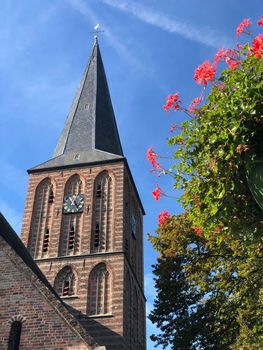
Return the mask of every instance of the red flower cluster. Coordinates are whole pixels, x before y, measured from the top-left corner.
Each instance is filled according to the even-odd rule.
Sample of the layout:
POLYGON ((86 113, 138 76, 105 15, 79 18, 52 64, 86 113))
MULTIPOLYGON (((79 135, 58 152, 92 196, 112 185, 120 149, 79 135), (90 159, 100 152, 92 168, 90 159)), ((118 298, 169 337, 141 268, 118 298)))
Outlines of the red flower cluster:
MULTIPOLYGON (((240 60, 238 60, 237 56, 237 52, 238 51, 229 49, 227 50, 223 49, 219 49, 217 53, 214 57, 215 63, 217 64, 220 60, 225 61, 228 65, 230 70, 234 69, 240 64, 240 60)), ((238 44, 238 48, 242 48, 242 46, 238 44)))
POLYGON ((199 227, 195 227, 194 229, 197 235, 202 236, 202 229, 199 227))
POLYGON ((147 151, 146 155, 147 159, 152 165, 155 170, 159 170, 161 168, 160 164, 156 161, 156 157, 158 156, 153 150, 151 145, 150 147, 147 151))
POLYGON ((226 60, 225 60, 228 65, 230 70, 232 70, 236 68, 240 63, 240 60, 236 60, 232 59, 229 57, 227 57, 226 60))
POLYGON ((182 101, 179 100, 179 93, 177 92, 178 93, 168 95, 168 97, 166 99, 166 105, 163 106, 163 107, 166 111, 167 112, 172 108, 176 110, 180 109, 180 105, 178 104, 182 101))
POLYGON ((164 228, 166 220, 170 218, 170 214, 165 210, 161 212, 160 213, 158 217, 158 222, 161 227, 164 228))
POLYGON ((157 183, 156 188, 152 193, 152 194, 154 197, 156 201, 158 201, 161 194, 161 190, 158 184, 157 183))
POLYGON ((263 15, 261 18, 257 23, 260 27, 260 25, 263 26, 263 15))
POLYGON ((238 26, 236 30, 236 35, 239 36, 240 36, 240 34, 244 31, 245 27, 247 27, 251 24, 250 19, 249 17, 248 19, 244 19, 238 26))
POLYGON ((255 56, 259 59, 261 59, 261 54, 263 50, 263 34, 258 34, 258 36, 254 39, 252 43, 253 43, 252 49, 255 56))
POLYGON ((225 60, 227 56, 227 54, 225 50, 225 49, 222 48, 221 50, 220 48, 214 57, 214 60, 217 64, 221 58, 222 59, 225 60))
POLYGON ((191 103, 188 109, 190 113, 193 113, 197 105, 201 102, 201 98, 199 97, 195 98, 194 99, 191 103))
POLYGON ((203 63, 204 64, 199 65, 195 71, 194 76, 194 80, 196 80, 198 84, 202 85, 204 82, 204 85, 207 85, 208 81, 214 79, 216 71, 216 69, 212 66, 208 60, 203 63))

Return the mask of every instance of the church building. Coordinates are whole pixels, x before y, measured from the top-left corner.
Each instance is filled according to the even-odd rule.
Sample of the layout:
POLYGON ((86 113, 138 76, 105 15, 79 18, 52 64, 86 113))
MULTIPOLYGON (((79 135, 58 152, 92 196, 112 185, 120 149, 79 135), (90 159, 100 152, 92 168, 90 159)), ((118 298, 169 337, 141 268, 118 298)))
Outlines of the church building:
POLYGON ((144 210, 141 202, 126 159, 123 154, 97 37, 92 52, 53 155, 51 159, 28 170, 29 181, 22 226, 21 241, 16 235, 4 218, 0 215, 0 349, 33 349, 72 349, 146 350, 145 309, 145 301, 143 279, 143 220, 144 210))

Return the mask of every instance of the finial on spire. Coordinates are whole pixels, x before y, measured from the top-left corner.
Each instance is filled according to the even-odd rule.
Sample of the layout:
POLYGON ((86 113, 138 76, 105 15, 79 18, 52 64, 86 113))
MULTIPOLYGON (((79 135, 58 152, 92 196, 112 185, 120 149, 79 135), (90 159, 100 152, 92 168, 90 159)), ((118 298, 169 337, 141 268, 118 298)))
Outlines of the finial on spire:
POLYGON ((99 42, 98 41, 98 37, 99 33, 103 32, 105 31, 99 30, 100 25, 99 24, 98 22, 94 28, 93 34, 94 32, 95 36, 94 34, 95 43, 99 42))

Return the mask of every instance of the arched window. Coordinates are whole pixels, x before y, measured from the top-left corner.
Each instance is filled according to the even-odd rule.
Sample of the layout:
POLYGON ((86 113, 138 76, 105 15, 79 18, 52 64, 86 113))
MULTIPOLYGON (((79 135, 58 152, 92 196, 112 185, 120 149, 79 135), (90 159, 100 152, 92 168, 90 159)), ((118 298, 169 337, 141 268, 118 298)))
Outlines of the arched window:
POLYGON ((59 296, 71 296, 76 294, 76 280, 75 275, 70 266, 67 266, 60 270, 55 279, 54 287, 59 296))
MULTIPOLYGON (((82 212, 75 212, 71 213, 64 213, 62 220, 60 241, 59 248, 59 255, 73 255, 79 252, 80 244, 81 221, 82 217, 82 212)), ((70 177, 65 186, 64 195, 64 200, 69 197, 74 195, 78 195, 82 194, 83 190, 83 185, 79 175, 74 175, 70 177)))
POLYGON ((19 350, 21 332, 22 330, 22 322, 20 321, 13 321, 11 325, 11 327, 9 335, 8 346, 8 350, 19 350))
POLYGON ((50 236, 52 217, 54 197, 54 193, 53 186, 50 179, 46 178, 40 182, 36 189, 33 209, 33 213, 31 222, 28 247, 32 256, 39 258, 48 255, 49 249, 50 236))
POLYGON ((91 272, 89 277, 88 290, 88 298, 87 315, 97 315, 106 314, 110 313, 110 298, 111 292, 110 290, 111 286, 110 275, 104 263, 101 263, 95 267, 91 272))
POLYGON ((96 179, 94 185, 94 194, 93 221, 92 235, 91 246, 91 252, 100 252, 107 251, 111 250, 112 240, 112 225, 113 221, 112 217, 113 201, 113 186, 112 179, 107 172, 102 172, 96 179))

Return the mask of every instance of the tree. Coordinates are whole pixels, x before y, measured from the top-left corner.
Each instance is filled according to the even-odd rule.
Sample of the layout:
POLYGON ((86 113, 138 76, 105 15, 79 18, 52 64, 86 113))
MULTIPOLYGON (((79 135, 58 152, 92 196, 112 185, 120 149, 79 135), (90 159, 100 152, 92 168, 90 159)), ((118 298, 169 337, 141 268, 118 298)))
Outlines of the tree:
POLYGON ((244 344, 250 349, 258 349, 262 332, 262 304, 260 298, 260 291, 262 287, 262 262, 260 258, 260 251, 246 250, 237 240, 235 248, 231 248, 224 242, 218 245, 216 235, 207 239, 196 234, 186 213, 175 217, 169 217, 166 221, 164 227, 159 227, 157 237, 150 237, 154 247, 161 253, 153 272, 156 278, 157 297, 154 304, 154 308, 149 317, 152 322, 157 324, 161 331, 160 335, 151 337, 160 345, 171 345, 173 349, 231 349, 241 349, 244 344))
MULTIPOLYGON (((169 146, 175 147, 174 162, 170 169, 163 169, 156 159, 158 155, 150 148, 146 155, 159 175, 169 173, 174 176, 176 189, 183 190, 180 200, 186 213, 176 217, 164 212, 160 214, 157 235, 150 238, 154 246, 160 253, 160 257, 153 270, 156 277, 157 297, 149 319, 161 329, 161 334, 151 338, 164 347, 169 344, 175 349, 259 349, 262 344, 263 327, 262 322, 262 250, 263 216, 262 212, 263 164, 263 105, 262 101, 263 89, 262 77, 263 69, 261 54, 263 50, 263 35, 259 34, 250 44, 238 45, 236 49, 230 50, 220 49, 216 55, 214 64, 206 61, 196 69, 194 79, 204 87, 200 96, 195 98, 187 110, 179 99, 179 93, 168 96, 164 109, 185 112, 189 118, 179 127, 174 125, 172 130, 180 132, 168 140, 169 146), (218 63, 221 61, 227 64, 227 68, 220 72, 217 79, 218 63), (206 99, 208 83, 212 85, 206 99)), ((237 35, 244 31, 249 34, 250 21, 246 19, 237 27, 237 35)), ((157 200, 162 193, 159 184, 153 194, 157 200)), ((262 18, 257 24, 263 25, 262 18)))

